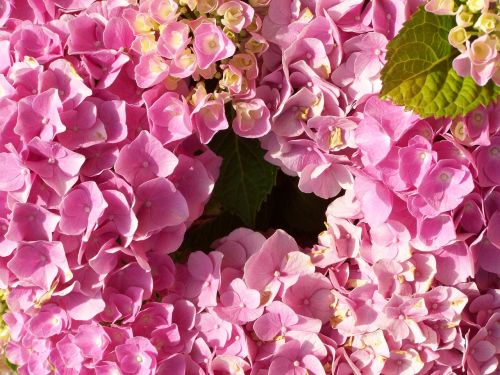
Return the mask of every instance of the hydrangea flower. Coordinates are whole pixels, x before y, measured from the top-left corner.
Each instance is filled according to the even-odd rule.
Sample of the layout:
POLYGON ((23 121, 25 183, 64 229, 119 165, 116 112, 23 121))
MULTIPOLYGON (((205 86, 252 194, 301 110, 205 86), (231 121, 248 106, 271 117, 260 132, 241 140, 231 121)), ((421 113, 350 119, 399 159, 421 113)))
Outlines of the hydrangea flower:
MULTIPOLYGON (((497 103, 454 120, 422 119, 377 97, 387 44, 422 1, 302 0, 165 0, 125 1, 65 0, 27 1, 0 2, 0 275, 0 344, 20 374, 312 374, 492 374, 498 371, 499 263, 500 255, 499 120, 497 103), (301 191, 331 200, 324 230, 308 247, 281 229, 260 233, 241 227, 215 242, 211 249, 193 249, 183 262, 170 255, 180 247, 188 227, 199 224, 218 178, 221 159, 210 150, 212 138, 229 128, 240 137, 257 138, 266 152, 265 159, 295 177, 301 191)), ((459 74, 472 77, 479 85, 498 78, 498 54, 493 35, 499 22, 490 1, 431 1, 425 3, 428 11, 455 16, 457 24, 448 39, 461 53, 453 62, 459 74), (470 29, 479 35, 471 40, 470 29)))

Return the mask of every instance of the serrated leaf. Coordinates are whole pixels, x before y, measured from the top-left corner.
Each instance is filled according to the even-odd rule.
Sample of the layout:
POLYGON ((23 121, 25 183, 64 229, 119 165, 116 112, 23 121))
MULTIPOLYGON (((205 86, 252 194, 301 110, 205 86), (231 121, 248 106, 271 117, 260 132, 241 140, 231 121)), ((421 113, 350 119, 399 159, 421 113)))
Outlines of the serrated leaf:
POLYGON ((466 114, 481 105, 487 106, 490 102, 496 99, 500 93, 500 87, 491 82, 482 87, 477 85, 471 77, 461 78, 454 70, 452 66, 453 60, 460 52, 448 43, 448 31, 456 24, 453 16, 442 16, 427 12, 422 6, 403 27, 396 37, 388 44, 387 63, 383 69, 381 75, 383 86, 381 93, 381 97, 412 110, 424 117, 453 117, 466 114))
POLYGON ((214 190, 214 198, 220 201, 224 210, 236 215, 240 218, 246 226, 254 227, 256 214, 275 184, 277 169, 264 160, 264 153, 257 140, 238 137, 232 131, 228 130, 217 135, 210 144, 212 150, 223 158, 221 173, 214 190))

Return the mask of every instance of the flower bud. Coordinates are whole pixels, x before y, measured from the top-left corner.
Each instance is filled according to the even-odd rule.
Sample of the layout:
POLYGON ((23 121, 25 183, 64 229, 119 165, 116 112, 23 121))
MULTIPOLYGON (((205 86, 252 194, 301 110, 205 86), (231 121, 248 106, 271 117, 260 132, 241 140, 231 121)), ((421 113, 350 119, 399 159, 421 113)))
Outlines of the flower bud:
POLYGON ((452 0, 430 0, 425 6, 426 11, 440 15, 451 15, 455 14, 454 12, 455 6, 455 2, 452 0))
POLYGON ((179 22, 172 22, 165 26, 159 38, 158 43, 158 50, 160 54, 164 57, 171 59, 175 58, 180 52, 185 50, 189 42, 189 28, 186 24, 179 22))
POLYGON ((460 26, 456 26, 450 30, 448 38, 450 44, 456 48, 463 52, 464 51, 466 50, 465 43, 468 39, 468 35, 466 29, 460 26))
POLYGON ((221 22, 225 26, 232 30, 232 31, 237 32, 240 30, 239 25, 244 19, 243 15, 241 12, 241 10, 233 7, 234 8, 230 8, 224 12, 224 17, 221 22))
POLYGON ((268 49, 269 45, 266 40, 265 38, 258 34, 252 34, 251 38, 245 42, 245 49, 255 54, 262 54, 268 49))
POLYGON ((462 119, 454 120, 451 127, 451 132, 453 136, 457 139, 462 142, 466 139, 468 134, 467 133, 466 125, 463 119, 464 118, 460 118, 462 119))
POLYGON ((178 9, 178 5, 172 0, 153 0, 150 5, 150 13, 155 20, 161 24, 166 23, 173 21, 176 17, 176 13, 178 9))
POLYGON ((253 19, 255 14, 254 9, 247 4, 243 2, 235 0, 231 0, 221 5, 217 11, 217 15, 223 16, 222 23, 226 28, 236 33, 240 33, 242 30, 250 25, 253 19))
POLYGON ((196 9, 198 2, 197 0, 179 0, 179 5, 185 7, 183 6, 187 6, 191 11, 194 11, 196 9))
POLYGON ((247 31, 250 32, 259 32, 262 26, 262 20, 258 15, 254 15, 254 17, 251 23, 246 28, 247 31))
POLYGON ((133 42, 131 48, 135 51, 142 55, 147 54, 156 50, 157 46, 157 44, 154 33, 148 33, 150 34, 140 35, 136 36, 136 38, 133 42))
POLYGON ((487 34, 493 33, 500 23, 499 18, 498 16, 492 13, 483 13, 478 19, 474 25, 474 28, 478 29, 482 31, 487 34))
POLYGON ((233 122, 233 129, 237 135, 249 138, 256 138, 261 137, 269 132, 271 128, 270 119, 270 113, 264 102, 260 99, 254 99, 248 102, 242 102, 234 104, 233 107, 236 112, 236 116, 233 122))
POLYGON ((191 105, 195 106, 195 107, 205 99, 208 95, 207 91, 206 90, 204 82, 199 82, 193 90, 192 88, 192 90, 189 101, 191 105))
POLYGON ((496 39, 492 38, 487 35, 485 35, 477 39, 472 42, 470 50, 470 55, 471 61, 475 64, 485 64, 496 58, 497 54, 496 45, 496 39))
POLYGON ((224 70, 222 79, 219 83, 220 86, 229 90, 229 92, 237 94, 241 91, 243 77, 241 71, 230 65, 224 70))
POLYGON ((153 31, 155 28, 155 22, 149 15, 141 13, 138 13, 133 24, 134 28, 134 31, 138 34, 146 34, 153 31))
POLYGON ((177 56, 175 58, 171 67, 170 74, 175 77, 181 78, 185 78, 189 76, 196 70, 197 60, 195 55, 190 48, 187 48, 177 56))
POLYGON ((268 6, 270 2, 270 0, 250 0, 249 3, 251 6, 255 8, 268 6))
POLYGON ((231 30, 226 27, 224 27, 223 31, 229 39, 235 43, 239 42, 238 41, 238 38, 236 34, 231 30))
POLYGON ((197 2, 197 10, 201 13, 210 13, 217 9, 218 5, 218 0, 202 0, 204 1, 197 2))
POLYGON ((466 4, 468 8, 471 12, 476 13, 482 11, 483 9, 487 9, 489 2, 490 1, 480 0, 467 0, 467 2, 466 4))
POLYGON ((463 6, 461 6, 458 11, 455 18, 456 18, 456 22, 458 26, 467 27, 471 25, 474 17, 474 14, 465 10, 463 6))
POLYGON ((254 55, 250 53, 241 53, 233 56, 231 60, 231 65, 232 65, 244 73, 244 74, 248 79, 253 80, 257 78, 259 71, 257 65, 257 61, 254 55))

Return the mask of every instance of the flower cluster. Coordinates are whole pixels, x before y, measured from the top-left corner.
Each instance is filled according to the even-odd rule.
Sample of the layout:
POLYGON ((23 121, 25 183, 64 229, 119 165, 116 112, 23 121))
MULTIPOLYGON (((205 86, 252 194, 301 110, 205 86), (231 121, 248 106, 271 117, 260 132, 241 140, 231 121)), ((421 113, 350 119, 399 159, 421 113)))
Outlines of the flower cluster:
MULTIPOLYGON (((458 119, 424 119, 377 98, 386 45, 423 0, 226 0, 0 0, 0 292, 0 344, 8 340, 4 353, 20 374, 96 374, 241 375, 326 374, 496 374, 500 368, 500 103, 477 109, 458 119), (174 263, 170 254, 180 246, 187 228, 202 215, 219 174, 221 159, 206 146, 217 132, 231 126, 236 135, 258 139, 267 151, 266 159, 288 174, 297 176, 300 190, 333 199, 326 213, 326 228, 312 247, 303 248, 283 230, 270 231, 270 237, 243 227, 216 241, 211 252, 193 251, 184 263, 174 263)), ((428 11, 456 15, 459 29, 452 30, 449 41, 463 52, 455 61, 460 74, 470 74, 479 84, 498 79, 498 10, 491 1, 429 1, 428 11)))
MULTIPOLYGON (((222 1, 199 1, 149 0, 140 2, 139 8, 125 8, 122 15, 128 22, 130 37, 129 55, 135 61, 134 78, 139 88, 150 88, 167 80, 170 91, 177 92, 155 106, 157 110, 171 105, 170 123, 159 114, 153 117, 156 132, 168 141, 176 139, 171 136, 183 128, 188 132, 192 126, 198 130, 201 142, 208 143, 216 132, 229 127, 224 105, 230 102, 235 113, 233 128, 237 134, 248 137, 258 137, 267 133, 270 127, 269 112, 263 101, 255 97, 256 82, 259 72, 257 60, 268 47, 267 42, 259 33, 263 21, 252 6, 240 0, 222 1), (190 111, 193 125, 179 114, 186 116, 190 111), (178 92, 182 92, 188 101, 178 99, 178 92)), ((257 10, 267 5, 256 2, 257 10)))
MULTIPOLYGON (((490 374, 496 371, 498 364, 498 338, 494 332, 498 324, 498 285, 500 246, 497 236, 498 229, 499 157, 499 104, 480 109, 457 121, 421 119, 374 96, 364 102, 362 119, 354 132, 354 139, 359 151, 355 155, 353 172, 356 176, 352 189, 333 201, 327 212, 328 224, 312 254, 318 254, 318 262, 339 262, 334 267, 345 280, 347 306, 364 306, 364 301, 375 298, 365 295, 356 303, 357 293, 375 278, 378 292, 388 299, 391 312, 401 311, 411 293, 422 293, 430 295, 442 295, 426 305, 425 317, 431 316, 444 299, 453 305, 455 298, 465 305, 468 298, 471 315, 463 315, 454 323, 411 326, 397 340, 407 341, 414 354, 404 354, 414 358, 413 366, 399 373, 448 373, 465 364, 470 374, 490 374), (426 347, 431 337, 444 340, 432 347, 426 347), (456 354, 441 352, 445 347, 456 354), (439 332, 444 328, 458 331, 439 332)), ((351 335, 364 325, 355 312, 351 335)), ((390 326, 389 331, 397 335, 395 326, 390 326)), ((382 306, 375 310, 384 312, 388 308, 382 306)), ((359 352, 355 351, 350 355, 357 358, 359 352)), ((405 323, 408 317, 402 313, 405 323)), ((365 350, 362 345, 356 350, 365 350)))
MULTIPOLYGON (((8 291, 6 299, 11 315, 4 316, 12 337, 7 356, 21 368, 20 373, 43 374, 52 371, 44 350, 53 350, 52 343, 42 350, 43 340, 69 327, 81 326, 86 335, 99 323, 114 321, 113 317, 106 318, 105 307, 118 304, 123 311, 151 296, 135 287, 122 294, 104 287, 125 263, 132 274, 149 274, 156 254, 169 254, 180 246, 186 230, 202 213, 219 173, 220 159, 203 143, 212 120, 209 103, 189 113, 186 90, 170 91, 164 81, 147 91, 136 80, 134 72, 140 64, 133 53, 134 33, 124 15, 131 6, 123 2, 65 1, 48 1, 32 6, 24 1, 1 2, 0 64, 0 205, 0 289, 8 291), (20 324, 36 312, 40 312, 32 324, 33 330, 16 352, 16 320, 20 324), (44 317, 50 316, 52 327, 44 325, 44 317)), ((68 336, 59 335, 53 343, 66 348, 54 362, 60 368, 73 368, 64 361, 77 360, 68 336)), ((87 348, 98 355, 93 343, 86 342, 87 348)), ((209 98, 200 94, 200 101, 209 98)))
MULTIPOLYGON (((240 228, 214 244, 216 249, 210 253, 193 252, 185 265, 174 265, 168 255, 150 252, 152 272, 148 273, 133 261, 112 273, 104 280, 104 292, 109 298, 105 310, 91 321, 77 321, 57 297, 29 316, 22 312, 9 312, 4 316, 11 330, 11 340, 7 348, 8 358, 21 365, 20 373, 43 374, 55 372, 110 374, 114 373, 141 374, 242 374, 249 373, 277 375, 294 371, 318 375, 330 373, 349 374, 354 372, 392 374, 441 373, 460 367, 466 342, 461 332, 461 313, 470 298, 467 324, 477 330, 467 360, 479 367, 492 359, 490 346, 499 345, 496 333, 499 314, 489 317, 488 309, 500 310, 499 297, 494 291, 480 295, 480 291, 465 283, 457 287, 437 285, 435 266, 439 259, 430 253, 415 253, 404 261, 385 259, 368 267, 368 262, 359 256, 362 238, 361 229, 329 215, 329 228, 342 234, 345 239, 304 252, 289 235, 279 230, 266 240, 261 234, 240 228)), ((454 276, 441 271, 442 278, 454 276)))
POLYGON ((459 75, 464 77, 471 76, 478 85, 483 86, 492 80, 496 85, 500 85, 500 7, 497 1, 487 0, 469 0, 465 1, 443 0, 430 0, 426 5, 425 10, 441 15, 453 15, 456 19, 456 26, 449 31, 449 43, 462 53, 453 60, 453 67, 459 75))
POLYGON ((326 198, 334 197, 344 188, 352 186, 353 176, 348 167, 350 159, 356 148, 353 138, 353 132, 360 120, 359 104, 368 96, 379 92, 381 87, 380 72, 385 62, 386 45, 395 35, 419 4, 419 1, 380 1, 366 2, 362 0, 348 1, 317 1, 277 0, 270 3, 269 10, 263 22, 262 32, 271 46, 264 56, 264 67, 256 94, 266 103, 271 113, 271 133, 261 139, 262 146, 267 150, 266 160, 280 167, 285 173, 300 176, 299 186, 302 191, 326 198))
MULTIPOLYGON (((239 0, 223 2, 158 0, 141 1, 139 5, 131 5, 134 1, 51 1, 32 7, 25 7, 26 1, 3 6, 0 24, 4 30, 2 50, 7 56, 14 55, 17 62, 31 57, 44 66, 61 56, 67 57, 78 73, 86 79, 89 86, 108 99, 121 99, 132 105, 146 104, 150 132, 164 144, 175 145, 195 132, 203 144, 208 143, 217 132, 229 127, 224 104, 231 103, 235 112, 233 126, 236 133, 249 137, 260 137, 269 131, 270 126, 268 109, 260 99, 255 96, 257 78, 259 73, 258 59, 268 48, 267 42, 259 33, 263 21, 253 7, 239 0)), ((1 67, 3 73, 12 64, 11 58, 4 58, 1 67)), ((267 4, 256 2, 256 10, 261 9, 267 4)))

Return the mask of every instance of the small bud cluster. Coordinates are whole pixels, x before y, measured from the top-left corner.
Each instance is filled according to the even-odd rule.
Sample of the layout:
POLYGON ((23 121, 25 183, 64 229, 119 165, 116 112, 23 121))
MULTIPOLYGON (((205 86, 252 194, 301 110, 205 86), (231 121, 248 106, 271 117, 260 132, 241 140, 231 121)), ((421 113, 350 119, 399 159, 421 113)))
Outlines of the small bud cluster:
MULTIPOLYGON (((189 103, 194 109, 206 106, 208 101, 214 101, 211 109, 221 121, 216 121, 212 132, 201 137, 203 143, 207 143, 217 131, 227 127, 224 111, 224 103, 232 102, 236 113, 235 130, 238 134, 248 137, 260 137, 270 130, 269 113, 263 101, 255 98, 256 82, 259 72, 257 60, 268 48, 268 42, 259 34, 262 24, 262 19, 256 11, 266 11, 267 1, 255 1, 253 6, 239 0, 223 1, 171 0, 159 2, 150 0, 141 2, 138 8, 129 8, 124 11, 124 15, 133 29, 135 37, 132 48, 139 57, 140 62, 135 69, 135 76, 139 87, 146 89, 165 81, 175 89, 179 84, 184 83, 186 78, 191 78, 187 96, 189 103)), ((202 115, 204 123, 207 115, 202 115)))
POLYGON ((426 5, 426 10, 433 13, 443 15, 455 15, 457 25, 450 30, 448 39, 451 45, 459 50, 461 54, 453 60, 453 66, 459 75, 464 77, 471 76, 478 85, 484 86, 491 80, 500 86, 500 3, 489 0, 431 0, 426 5))

